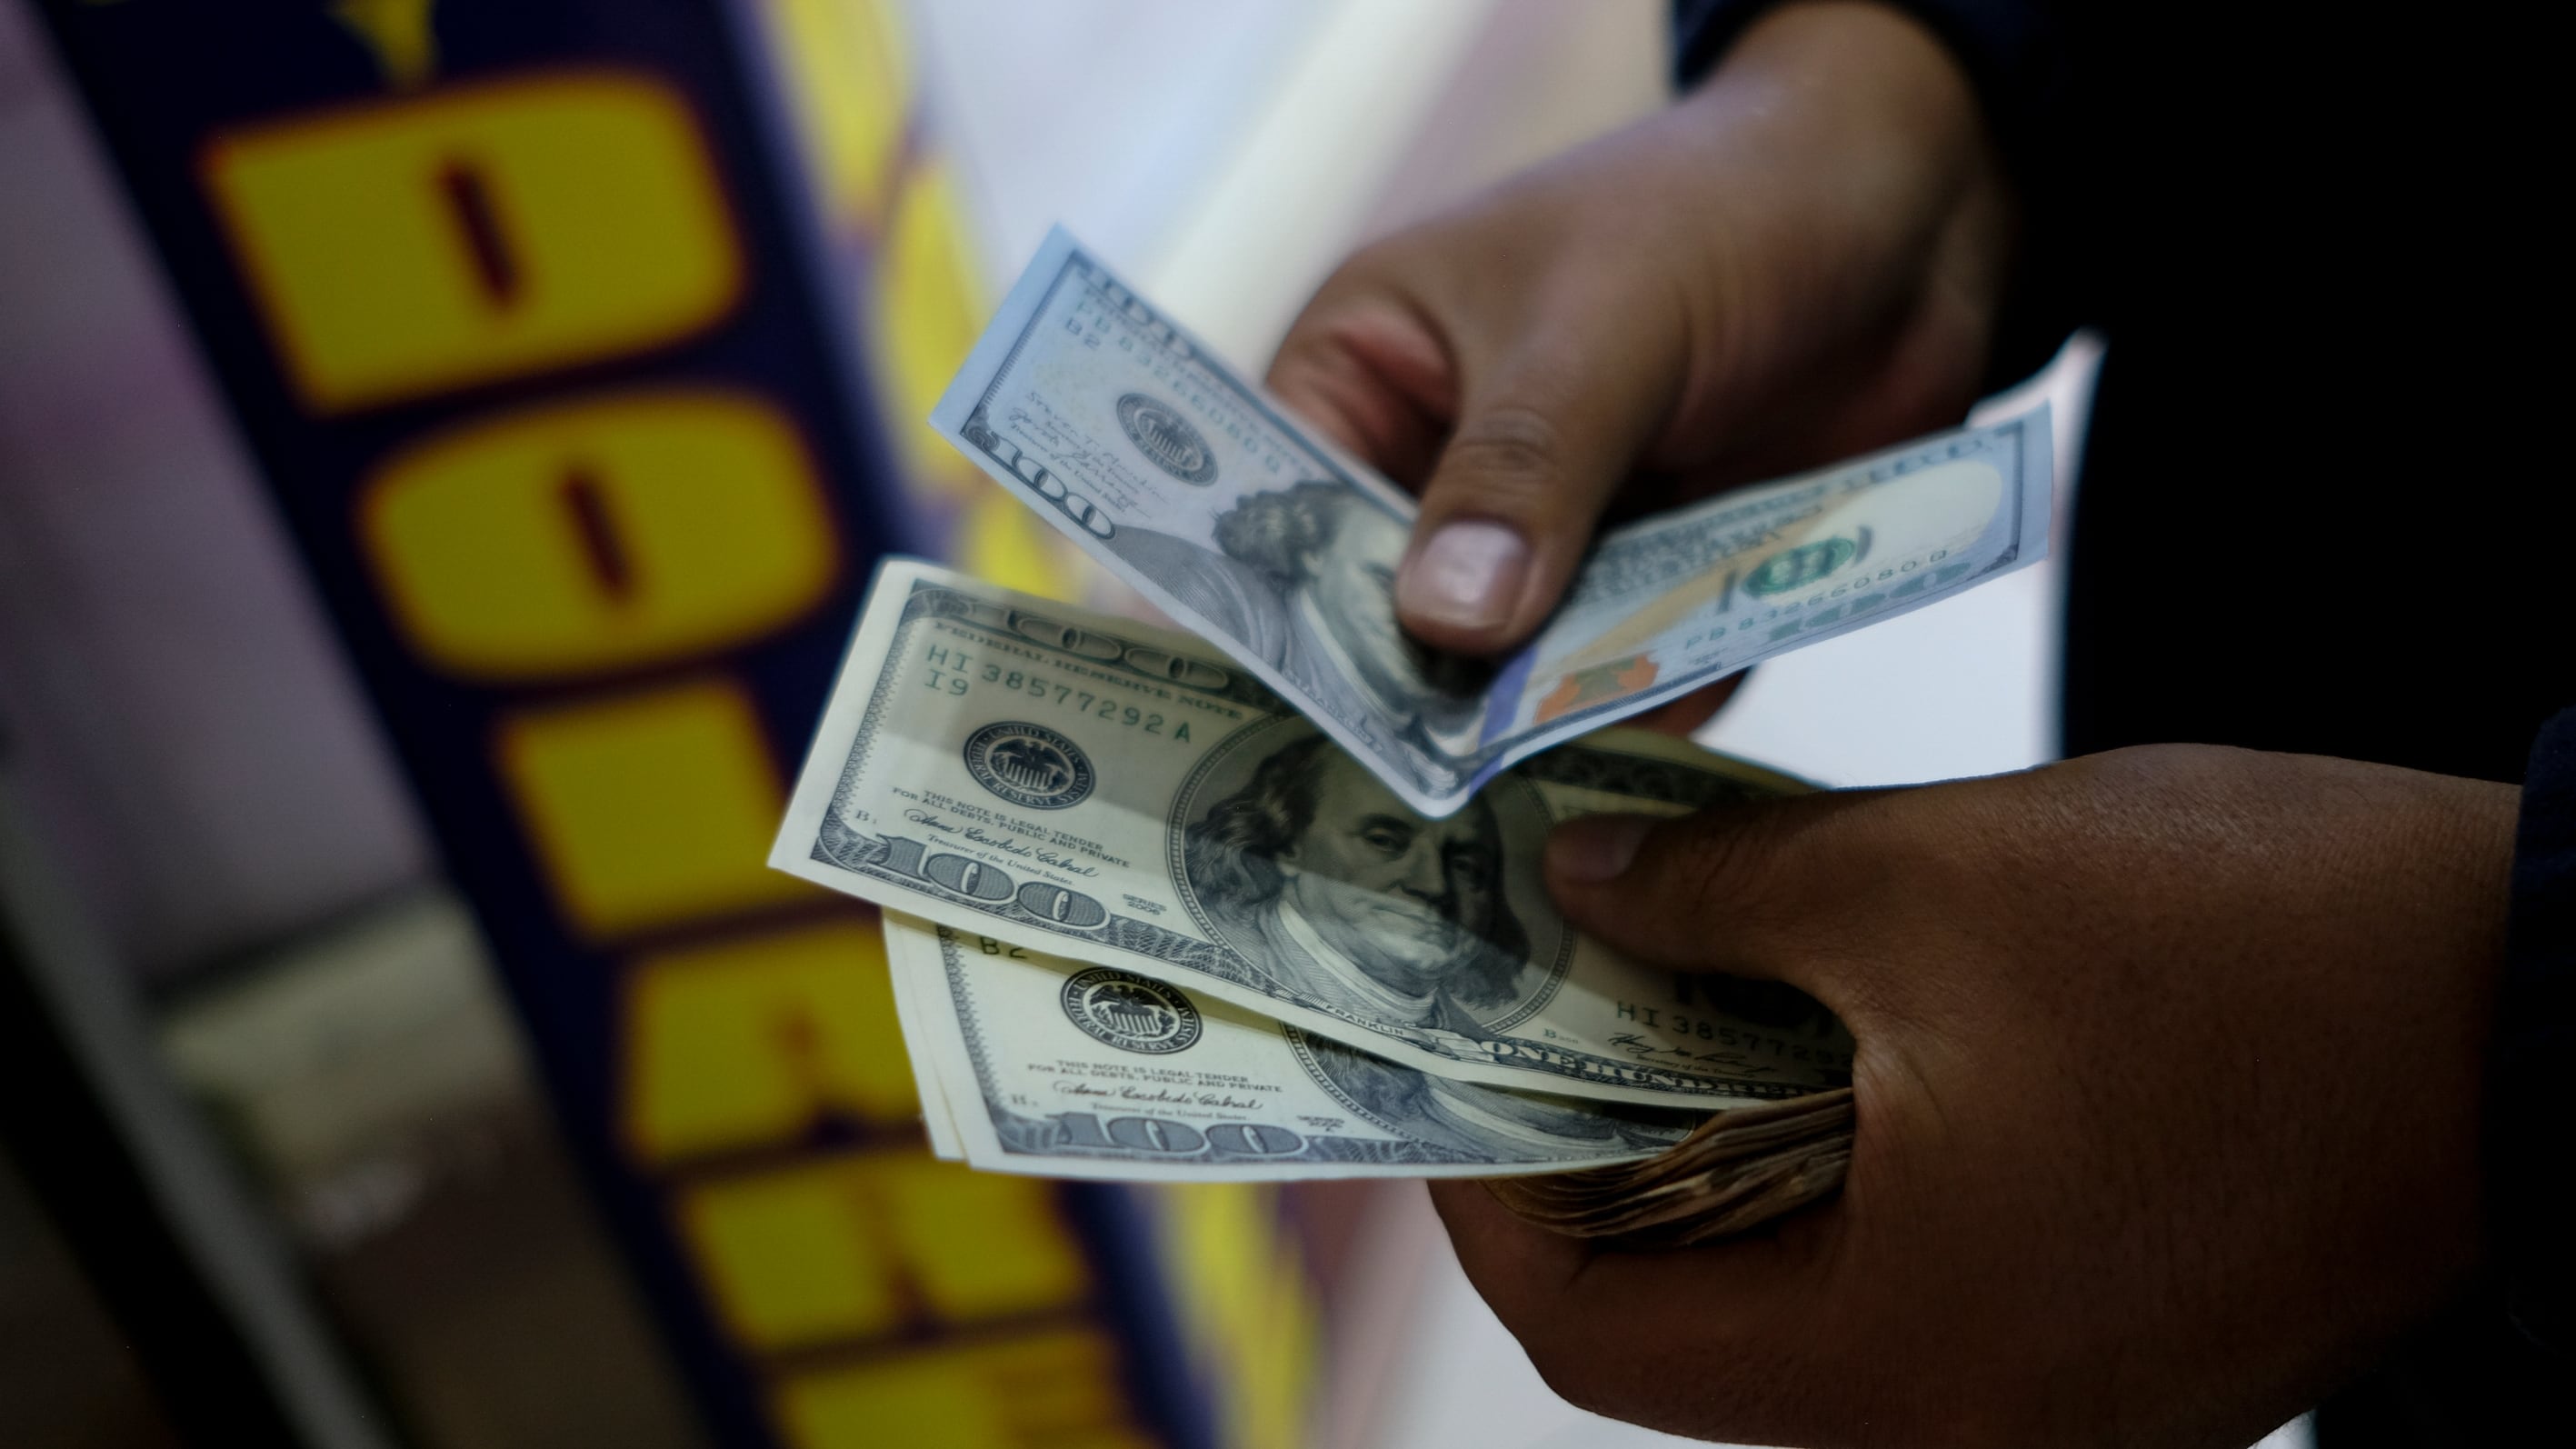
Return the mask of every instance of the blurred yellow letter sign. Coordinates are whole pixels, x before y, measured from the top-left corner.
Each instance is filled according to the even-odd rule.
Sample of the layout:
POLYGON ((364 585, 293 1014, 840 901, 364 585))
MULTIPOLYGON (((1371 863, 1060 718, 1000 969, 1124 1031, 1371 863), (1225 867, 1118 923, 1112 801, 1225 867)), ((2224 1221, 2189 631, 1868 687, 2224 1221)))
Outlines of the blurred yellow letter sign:
POLYGON ((394 615, 422 656, 456 675, 494 680, 541 680, 658 663, 755 639, 801 616, 830 590, 837 572, 836 529, 802 442, 789 419, 758 396, 693 389, 651 389, 483 419, 406 448, 368 480, 359 505, 360 530, 394 615))
POLYGON ((586 939, 598 940, 735 913, 745 913, 819 892, 766 866, 766 845, 784 808, 784 793, 766 750, 752 701, 736 682, 720 675, 612 697, 512 713, 495 740, 500 773, 520 811, 539 865, 570 925, 586 939))
POLYGON ((794 1144, 821 1120, 842 1113, 864 1122, 911 1123, 920 1109, 894 1012, 882 934, 875 920, 838 920, 656 953, 637 962, 629 988, 625 1032, 624 1138, 630 1150, 646 1163, 671 1163, 702 1154, 794 1144))
POLYGON ((234 131, 207 146, 201 172, 296 393, 316 413, 338 413, 622 353, 688 336, 723 317, 742 287, 744 270, 722 192, 688 110, 661 84, 621 73, 584 71, 448 89, 416 100, 385 102, 234 131))

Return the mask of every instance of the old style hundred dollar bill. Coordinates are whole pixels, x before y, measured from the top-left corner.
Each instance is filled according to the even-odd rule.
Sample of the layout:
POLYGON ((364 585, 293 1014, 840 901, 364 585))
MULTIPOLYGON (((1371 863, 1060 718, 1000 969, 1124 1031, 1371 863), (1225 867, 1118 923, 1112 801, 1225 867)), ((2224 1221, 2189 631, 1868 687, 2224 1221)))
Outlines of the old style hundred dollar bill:
POLYGON ((1513 762, 1773 656, 1936 601, 2041 558, 2048 533, 2051 452, 2047 410, 1932 438, 1806 475, 1736 491, 1603 534, 1558 612, 1531 643, 1495 669, 1430 658, 1397 627, 1391 584, 1415 514, 1409 497, 1334 447, 1137 294, 1059 228, 1040 249, 930 418, 955 446, 1149 599, 1291 701, 1424 815, 1448 815, 1513 762))
POLYGON ((1492 1176, 1563 1171, 1647 1159, 1684 1140, 1704 1114, 1590 1101, 1443 1079, 1134 972, 1054 956, 889 912, 884 922, 898 1004, 935 1151, 985 1169, 1063 1177, 1184 1180, 1245 1180, 1358 1176, 1492 1176))
POLYGON ((1413 811, 1254 677, 1194 639, 1011 593, 931 565, 898 561, 881 567, 770 859, 776 868, 966 932, 1168 983, 1443 1078, 1611 1101, 1712 1110, 1840 1086, 1848 1077, 1851 1041, 1820 1007, 1783 989, 1653 973, 1576 934, 1551 908, 1539 874, 1544 836, 1557 819, 1608 811, 1670 813, 1802 788, 1793 780, 1653 735, 1627 733, 1568 744, 1497 778, 1462 811, 1436 822, 1413 811))

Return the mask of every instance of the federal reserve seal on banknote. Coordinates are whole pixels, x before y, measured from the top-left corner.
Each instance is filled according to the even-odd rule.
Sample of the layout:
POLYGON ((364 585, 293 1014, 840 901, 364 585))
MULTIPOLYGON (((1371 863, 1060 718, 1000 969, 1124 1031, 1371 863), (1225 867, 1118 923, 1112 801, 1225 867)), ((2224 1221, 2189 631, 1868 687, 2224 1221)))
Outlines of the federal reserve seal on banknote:
POLYGON ((1010 803, 1038 809, 1063 809, 1079 803, 1091 793, 1097 778, 1088 756, 1072 740, 1044 726, 1018 721, 1005 721, 983 727, 967 738, 963 753, 968 774, 992 794, 1010 803))
POLYGON ((1184 1050, 1197 1042, 1201 1033, 1202 1014, 1183 992, 1153 980, 1113 968, 1091 967, 1067 978, 1060 997, 1066 1017, 1093 1039, 1127 1052, 1160 1056, 1184 1050))

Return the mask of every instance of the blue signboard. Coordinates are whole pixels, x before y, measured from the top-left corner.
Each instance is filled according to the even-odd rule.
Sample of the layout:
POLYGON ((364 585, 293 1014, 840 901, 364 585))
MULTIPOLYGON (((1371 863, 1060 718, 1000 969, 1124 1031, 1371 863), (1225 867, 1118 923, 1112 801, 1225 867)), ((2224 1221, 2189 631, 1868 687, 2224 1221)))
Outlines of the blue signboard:
POLYGON ((1223 1224, 1241 1194, 1184 1200, 970 1173, 926 1155, 872 917, 763 868, 766 845, 873 561, 925 525, 893 477, 825 245, 746 11, 711 0, 121 0, 44 6, 190 319, 522 1014, 568 1138, 718 1438, 740 1446, 1191 1446, 1244 1439, 1181 1333, 1220 1332, 1287 1294, 1170 1292, 1198 1223, 1202 1262, 1251 1241, 1223 1224))

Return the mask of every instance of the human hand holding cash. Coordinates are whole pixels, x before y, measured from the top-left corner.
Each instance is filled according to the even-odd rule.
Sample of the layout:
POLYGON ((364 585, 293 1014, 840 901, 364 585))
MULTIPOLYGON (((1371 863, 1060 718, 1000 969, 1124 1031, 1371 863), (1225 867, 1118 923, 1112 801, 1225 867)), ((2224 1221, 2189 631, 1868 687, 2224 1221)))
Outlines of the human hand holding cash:
POLYGON ((1596 731, 1781 651, 1932 601, 2035 558, 2047 534, 2045 414, 1950 436, 1635 525, 1606 537, 1553 624, 1496 672, 1428 655, 1397 629, 1390 581, 1409 511, 1399 491, 1295 422, 1058 232, 1041 252, 933 417, 970 456, 1200 637, 1174 636, 901 562, 881 571, 771 863, 887 907, 890 953, 935 1144, 982 1167, 1078 1177, 1550 1176, 1496 1190, 1517 1211, 1560 1232, 1686 1242, 1746 1227, 1835 1189, 1850 1150, 1849 1038, 1821 1007, 1785 988, 1647 972, 1563 927, 1539 882, 1538 854, 1553 823, 1592 812, 1671 814, 1803 789, 1793 780, 1654 737, 1596 731))
MULTIPOLYGON (((1708 77, 1650 120, 1360 255, 1323 287, 1274 374, 1345 441, 1422 488, 1420 511, 1297 430, 1070 245, 1024 289, 942 418, 984 461, 1216 651, 1181 654, 1267 682, 1412 811, 1381 810, 1319 752, 1199 794, 1141 788, 1133 836, 1165 851, 1100 895, 1060 834, 1138 860, 1069 818, 1107 774, 1042 734, 1027 705, 927 736, 1056 806, 931 857, 850 816, 852 870, 910 865, 982 919, 893 926, 912 1019, 952 1013, 923 1085, 949 1150, 1049 1171, 1277 1173, 1378 1155, 1407 1170, 1512 1173, 1429 1185, 1462 1269, 1550 1386, 1579 1403, 1673 1432, 1745 1443, 2243 1444, 2405 1341, 2484 1369, 2522 1352, 2493 1310, 2497 1120, 2484 1114, 2518 802, 2512 789, 2348 761, 2177 747, 2121 751, 1982 781, 1675 807, 1572 800, 1513 760, 1759 653, 1886 613, 2030 556, 2034 455, 1902 451, 1834 489, 1672 549, 1635 595, 1577 574, 1604 511, 1884 444, 1964 411, 2023 281, 2018 239, 2083 252, 2113 299, 2163 265, 2153 226, 2004 156, 1988 123, 2036 98, 1897 9, 1780 6, 1725 41, 1708 77), (1604 1251, 1585 1231, 1669 1244, 1762 1221, 1842 1170, 1828 1088, 1781 1099, 1814 1129, 1780 1126, 1780 1104, 1711 1093, 1706 1134, 1649 1157, 1654 1103, 1595 1105, 1602 1087, 1725 1085, 1760 1059, 1672 1060, 1643 1083, 1627 1074, 1668 1038, 1551 1040, 1558 998, 1512 1022, 1492 1014, 1540 956, 1531 922, 1577 927, 1560 994, 1745 972, 1813 993, 1852 1030, 1848 1186, 1756 1238, 1672 1252, 1604 1251), (1510 883, 1515 778, 1552 820, 1543 893, 1510 883), (1425 591, 1423 566, 1462 524, 1525 550, 1425 591), (1395 568, 1414 636, 1504 662, 1488 677, 1414 651, 1375 598, 1395 568), (1177 964, 1159 974, 1089 954, 1141 940, 1177 964), (1841 528, 1834 505, 1896 500, 1925 477, 1914 505, 1841 528), (1465 1075, 1468 1064, 1555 1076, 1543 1091, 1465 1075), (1093 928, 1087 902, 1178 938, 1093 928), (1244 1070, 1190 1060, 1220 1041, 1244 1070), (1238 1033, 1217 1017, 1275 1002, 1238 1033)), ((2110 455, 2161 461, 2198 498, 2248 470, 2247 456, 2137 408, 2110 455)), ((2111 29, 2044 66, 2046 88, 2170 72, 2111 29)), ((808 770, 808 796, 869 774, 845 727, 808 770)), ((1790 1020, 1757 1008, 1709 1025, 1731 1049, 1790 1020)), ((781 848, 808 860, 826 843, 819 810, 781 848)), ((857 666, 921 680, 918 660, 862 650, 857 666)), ((1520 762, 1531 768, 1622 741, 1584 738, 1520 762)), ((2177 518, 2214 538, 2238 520, 2201 510, 2177 518)), ((2107 308, 2148 333, 2156 309, 2107 308)), ((1759 504, 1759 486, 1695 513, 1759 504)))
POLYGON ((1290 701, 1420 813, 1446 816, 1512 763, 1802 646, 1914 609, 2038 560, 2049 536, 2050 454, 2047 408, 1712 499, 1603 533, 1550 620, 1519 650, 1491 665, 1431 654, 1398 628, 1393 585, 1415 509, 1393 483, 1327 441, 1146 301, 1059 228, 1041 248, 933 413, 931 422, 985 471, 1166 613, 1290 701))
POLYGON ((884 906, 902 1020, 935 1145, 991 1170, 1160 1181, 1374 1175, 1428 1178, 1464 1265, 1535 1358, 1590 1385, 1644 1363, 1660 1383, 1688 1381, 1711 1331, 1740 1356, 1781 1340, 1810 1346, 1839 1386, 1897 1355, 1994 1396, 2025 1393, 2021 1366, 2058 1364, 2067 1322, 2128 1335, 2149 1318, 2159 1383, 2200 1381, 2276 1341, 2277 1307, 2367 1288, 2371 1313, 2392 1319, 2450 1283, 2475 1205, 2477 995, 2454 986, 2492 954, 2493 900, 2510 866, 2515 791, 2351 762, 2214 750, 2135 751, 1925 789, 1823 793, 1657 736, 1605 732, 1524 761, 1443 822, 1410 812, 1282 702, 1190 638, 1024 597, 920 563, 883 568, 799 785, 772 863, 884 906), (1776 1221, 1775 1233, 1712 1253, 1593 1253, 1593 1245, 1686 1246, 1776 1221), (2192 1254, 2102 1250, 2170 1233, 2192 1254), (2463 889, 2427 893, 2427 869, 2463 874, 2463 889), (2327 1253, 2284 1252, 2324 1223, 2327 1253), (1830 1213, 1783 1214, 1841 1189, 1830 1213))

